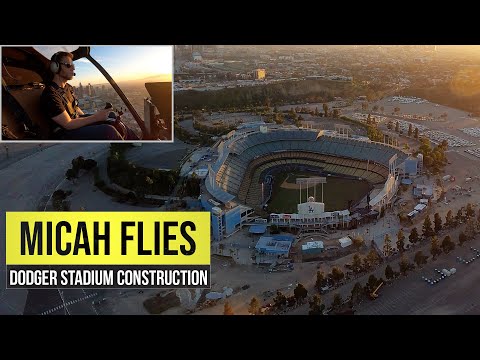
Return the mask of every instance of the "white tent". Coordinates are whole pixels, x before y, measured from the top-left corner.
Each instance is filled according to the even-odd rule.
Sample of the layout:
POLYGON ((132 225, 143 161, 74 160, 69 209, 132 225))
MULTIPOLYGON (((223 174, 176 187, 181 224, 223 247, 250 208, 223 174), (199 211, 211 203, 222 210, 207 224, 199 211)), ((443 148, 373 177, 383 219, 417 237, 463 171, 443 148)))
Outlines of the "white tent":
POLYGON ((343 238, 339 239, 340 246, 343 248, 347 247, 351 245, 352 245, 352 240, 347 236, 345 237, 341 237, 343 238))

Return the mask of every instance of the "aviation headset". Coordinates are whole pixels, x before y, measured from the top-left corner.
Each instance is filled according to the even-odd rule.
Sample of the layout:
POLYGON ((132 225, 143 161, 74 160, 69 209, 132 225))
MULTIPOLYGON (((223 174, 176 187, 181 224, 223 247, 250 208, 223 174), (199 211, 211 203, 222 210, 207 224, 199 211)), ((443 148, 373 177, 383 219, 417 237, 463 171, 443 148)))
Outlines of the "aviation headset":
POLYGON ((60 65, 58 61, 58 52, 52 56, 50 64, 50 70, 55 74, 57 74, 60 70, 60 65))
POLYGON ((50 64, 50 70, 55 74, 56 74, 60 72, 60 68, 59 55, 60 52, 57 52, 52 56, 50 64))

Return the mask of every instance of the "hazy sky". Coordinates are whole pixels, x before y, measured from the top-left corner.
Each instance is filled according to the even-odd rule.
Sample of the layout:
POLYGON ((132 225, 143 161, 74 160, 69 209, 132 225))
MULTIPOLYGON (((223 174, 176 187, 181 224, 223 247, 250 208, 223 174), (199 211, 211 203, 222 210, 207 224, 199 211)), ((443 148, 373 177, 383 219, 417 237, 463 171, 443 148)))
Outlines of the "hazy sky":
MULTIPOLYGON (((159 45, 151 46, 122 45, 120 46, 91 46, 90 55, 100 63, 116 82, 142 79, 150 77, 159 77, 155 81, 172 81, 172 75, 173 51, 171 46, 163 46, 159 45)), ((80 82, 85 85, 89 83, 94 84, 108 82, 105 78, 88 59, 83 58, 75 61, 74 60, 76 76, 69 82, 72 85, 77 86, 80 82)), ((60 50, 73 50, 76 46, 57 47, 49 46, 36 46, 35 48, 50 59, 52 54, 60 50)))

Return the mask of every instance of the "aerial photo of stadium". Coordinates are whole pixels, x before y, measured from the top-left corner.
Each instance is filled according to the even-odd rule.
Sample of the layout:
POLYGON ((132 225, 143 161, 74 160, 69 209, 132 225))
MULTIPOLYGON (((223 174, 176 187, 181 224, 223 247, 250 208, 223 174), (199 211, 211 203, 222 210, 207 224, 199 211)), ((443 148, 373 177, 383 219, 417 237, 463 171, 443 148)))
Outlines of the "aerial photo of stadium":
MULTIPOLYGON (((0 182, 4 190, 0 197, 5 211, 206 211, 210 216, 211 289, 76 289, 20 290, 5 289, 4 276, 0 276, 0 314, 74 315, 79 314, 104 315, 128 314, 143 315, 372 315, 480 314, 479 272, 480 244, 480 109, 464 75, 475 76, 470 64, 480 59, 475 49, 428 46, 219 46, 175 45, 174 102, 174 141, 170 143, 111 143, 72 144, 0 143, 0 182)), ((5 246, 5 230, 1 230, 0 246, 5 246)))

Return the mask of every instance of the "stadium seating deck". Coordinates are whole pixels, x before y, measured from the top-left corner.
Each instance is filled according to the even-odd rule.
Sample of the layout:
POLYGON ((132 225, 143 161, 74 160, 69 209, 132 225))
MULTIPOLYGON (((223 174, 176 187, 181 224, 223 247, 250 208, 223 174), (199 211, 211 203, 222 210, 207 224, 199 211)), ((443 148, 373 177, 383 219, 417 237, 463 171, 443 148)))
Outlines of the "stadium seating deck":
POLYGON ((328 136, 319 136, 318 131, 307 130, 303 129, 295 130, 273 130, 266 133, 258 132, 247 133, 228 141, 222 155, 212 167, 214 174, 214 186, 210 181, 206 189, 220 201, 226 200, 236 196, 242 201, 253 205, 252 201, 258 205, 261 197, 261 190, 259 186, 252 186, 260 183, 261 174, 267 169, 277 166, 296 164, 320 168, 327 172, 363 178, 372 183, 384 182, 388 174, 388 164, 393 155, 398 155, 397 165, 401 163, 407 158, 407 154, 397 148, 384 144, 359 140, 328 136))

